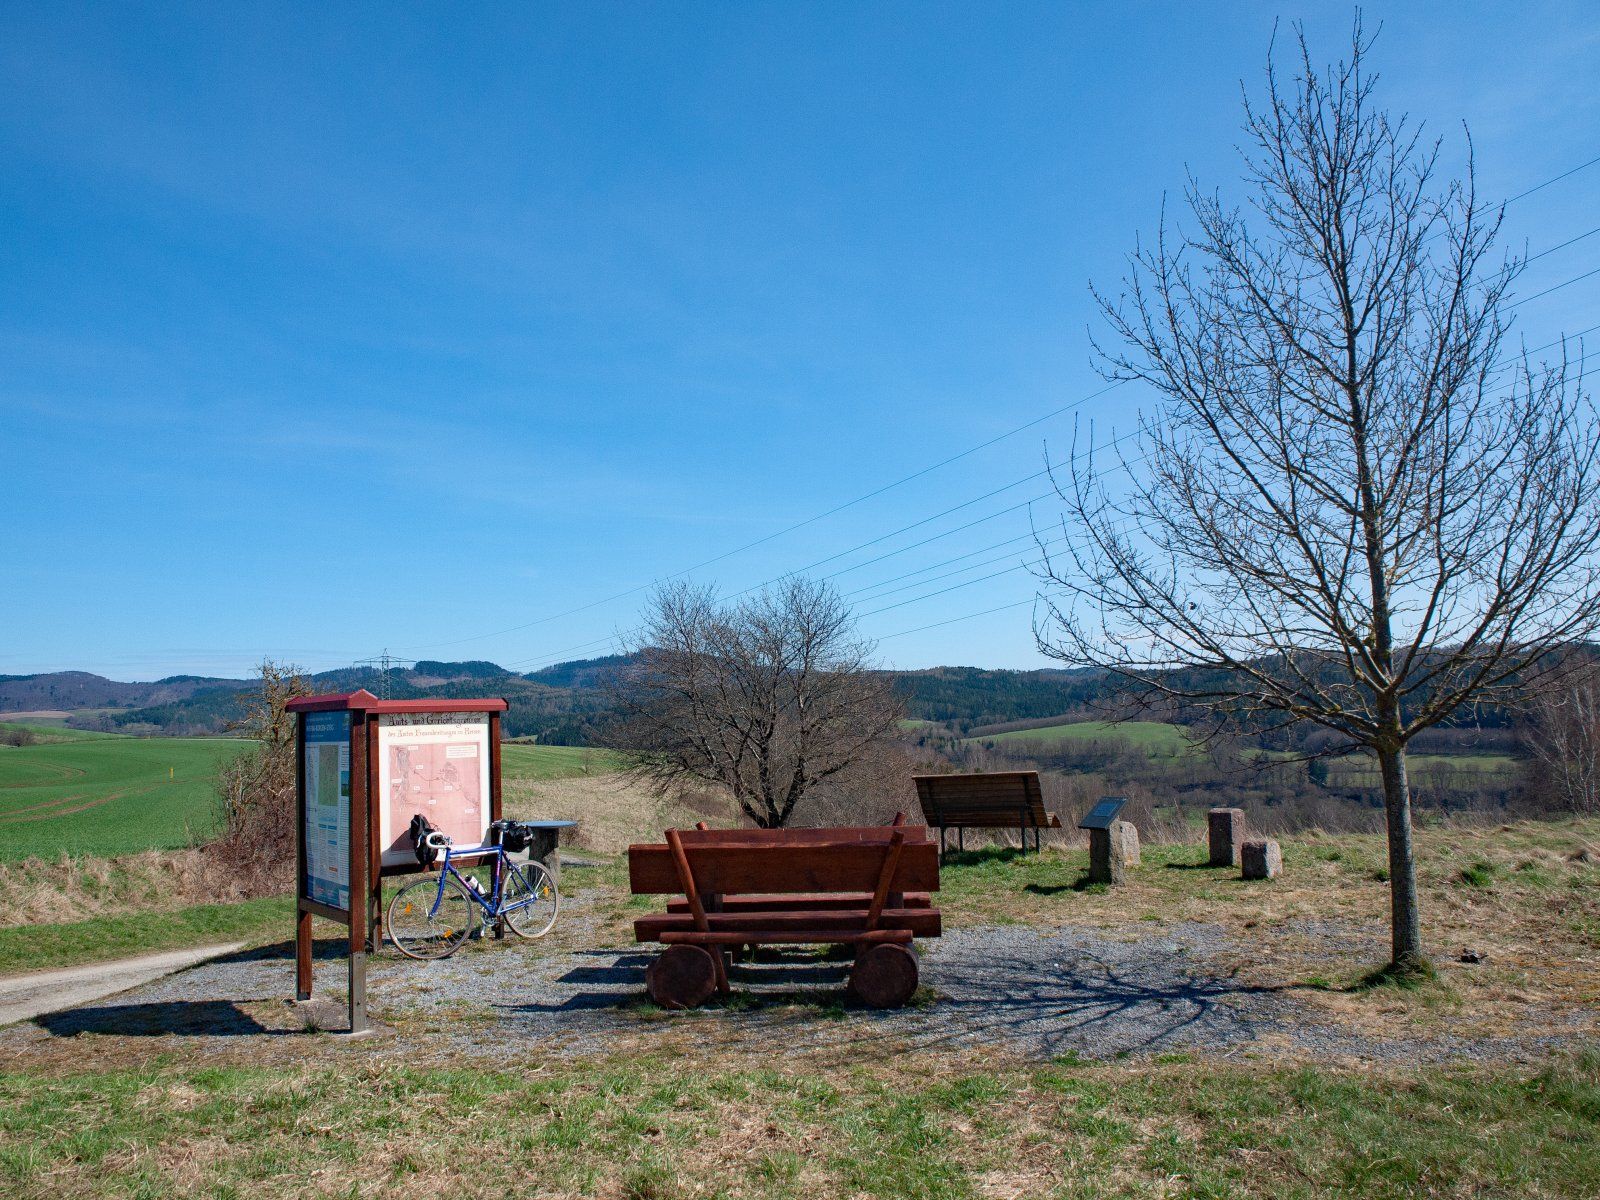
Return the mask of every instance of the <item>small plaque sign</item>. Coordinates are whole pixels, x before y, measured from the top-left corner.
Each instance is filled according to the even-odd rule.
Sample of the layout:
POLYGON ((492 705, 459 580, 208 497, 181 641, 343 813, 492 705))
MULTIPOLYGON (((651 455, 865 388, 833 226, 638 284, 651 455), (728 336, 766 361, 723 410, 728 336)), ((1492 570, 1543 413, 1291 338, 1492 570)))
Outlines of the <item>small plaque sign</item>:
POLYGON ((1127 799, 1123 797, 1106 797, 1096 804, 1078 825, 1079 829, 1109 829, 1127 803, 1127 799))

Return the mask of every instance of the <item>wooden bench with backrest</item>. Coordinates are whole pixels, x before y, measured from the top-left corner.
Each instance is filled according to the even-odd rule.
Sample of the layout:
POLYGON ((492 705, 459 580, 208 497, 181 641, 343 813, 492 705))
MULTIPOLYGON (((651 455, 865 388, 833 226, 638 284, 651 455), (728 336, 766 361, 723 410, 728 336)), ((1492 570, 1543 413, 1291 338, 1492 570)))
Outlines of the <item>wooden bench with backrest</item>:
POLYGON ((938 890, 938 851, 931 841, 907 828, 878 827, 870 837, 859 829, 832 838, 833 831, 667 831, 665 845, 633 845, 629 850, 630 888, 635 895, 680 895, 684 904, 634 922, 638 942, 660 941, 666 948, 646 972, 651 997, 666 1008, 694 1007, 715 992, 729 991, 725 953, 729 948, 769 944, 843 944, 856 948, 849 989, 862 1001, 874 1007, 897 1007, 910 998, 917 985, 917 961, 908 948, 915 937, 940 936, 942 915, 928 903, 910 904, 904 898, 938 890), (787 836, 727 836, 784 832, 787 836))
POLYGON ((959 849, 964 849, 965 828, 1020 829, 1025 850, 1029 831, 1033 830, 1035 850, 1041 848, 1043 830, 1062 828, 1060 818, 1045 809, 1037 771, 915 776, 914 780, 927 825, 938 829, 940 850, 945 850, 947 828, 957 829, 959 849))
MULTIPOLYGON (((710 829, 702 821, 692 830, 678 831, 685 844, 762 845, 774 844, 799 845, 845 841, 886 842, 894 829, 903 829, 908 843, 928 841, 927 827, 906 825, 904 813, 897 813, 889 826, 756 829, 710 829)), ((716 911, 766 911, 794 909, 865 908, 871 901, 870 893, 806 894, 757 893, 743 896, 711 896, 705 900, 716 911)), ((931 897, 927 892, 891 893, 889 907, 931 908, 931 897)), ((669 901, 667 907, 671 914, 691 911, 688 899, 678 898, 669 901)))

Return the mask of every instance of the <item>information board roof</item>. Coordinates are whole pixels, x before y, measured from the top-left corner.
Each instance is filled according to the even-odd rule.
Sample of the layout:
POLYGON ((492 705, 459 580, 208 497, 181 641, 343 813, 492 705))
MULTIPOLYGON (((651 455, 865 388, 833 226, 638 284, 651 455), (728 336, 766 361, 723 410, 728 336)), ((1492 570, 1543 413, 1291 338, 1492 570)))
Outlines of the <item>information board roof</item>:
POLYGON ((509 702, 502 698, 461 699, 457 698, 430 698, 399 700, 383 700, 362 688, 354 692, 322 694, 300 697, 290 701, 286 706, 287 711, 300 712, 355 710, 377 713, 493 712, 506 711, 509 702))

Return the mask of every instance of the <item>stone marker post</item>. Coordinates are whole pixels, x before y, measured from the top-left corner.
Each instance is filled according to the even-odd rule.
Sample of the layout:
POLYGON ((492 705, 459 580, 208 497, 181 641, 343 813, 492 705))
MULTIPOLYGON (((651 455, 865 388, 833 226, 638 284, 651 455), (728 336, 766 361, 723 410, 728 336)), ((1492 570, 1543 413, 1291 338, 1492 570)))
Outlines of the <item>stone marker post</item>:
POLYGON ((1113 845, 1120 837, 1123 863, 1126 867, 1138 867, 1141 863, 1141 850, 1139 834, 1133 823, 1125 820, 1120 820, 1114 823, 1115 833, 1113 837, 1113 845))
POLYGON ((1245 833, 1245 815, 1243 810, 1238 808, 1217 807, 1208 810, 1209 866, 1239 866, 1241 861, 1241 849, 1245 833))
POLYGON ((1241 850, 1242 875, 1244 879, 1276 879, 1282 873, 1282 858, 1279 843, 1273 839, 1253 839, 1243 843, 1241 850))
POLYGON ((1124 884, 1129 861, 1130 836, 1134 864, 1138 863, 1138 842, 1136 828, 1127 821, 1116 821, 1107 829, 1090 829, 1090 859, 1089 878, 1091 882, 1115 885, 1124 884))

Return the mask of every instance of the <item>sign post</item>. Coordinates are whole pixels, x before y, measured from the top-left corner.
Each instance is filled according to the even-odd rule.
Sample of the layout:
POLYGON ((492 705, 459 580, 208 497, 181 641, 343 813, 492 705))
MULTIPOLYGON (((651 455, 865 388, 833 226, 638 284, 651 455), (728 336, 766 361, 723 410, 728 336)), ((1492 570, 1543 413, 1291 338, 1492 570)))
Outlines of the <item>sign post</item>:
POLYGON ((382 946, 382 878, 424 870, 414 857, 408 834, 411 818, 419 812, 460 843, 475 844, 501 815, 500 725, 505 699, 389 701, 363 691, 296 698, 286 708, 296 714, 296 817, 297 831, 296 998, 302 1002, 312 998, 312 918, 318 916, 347 925, 349 1032, 367 1031, 366 968, 368 955, 382 946))

